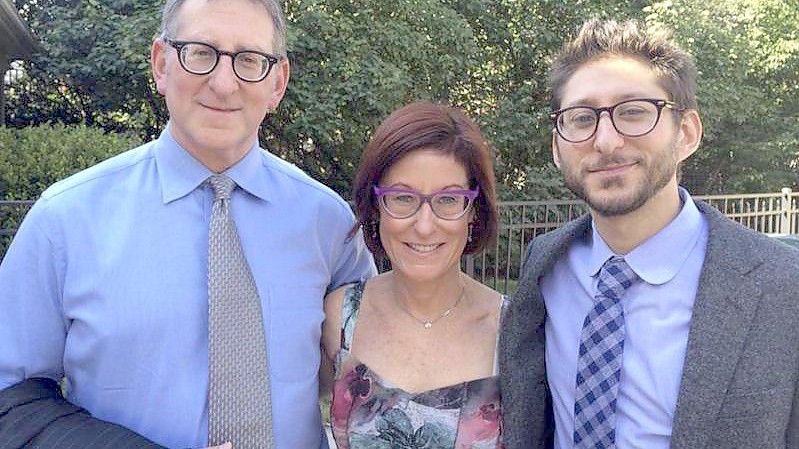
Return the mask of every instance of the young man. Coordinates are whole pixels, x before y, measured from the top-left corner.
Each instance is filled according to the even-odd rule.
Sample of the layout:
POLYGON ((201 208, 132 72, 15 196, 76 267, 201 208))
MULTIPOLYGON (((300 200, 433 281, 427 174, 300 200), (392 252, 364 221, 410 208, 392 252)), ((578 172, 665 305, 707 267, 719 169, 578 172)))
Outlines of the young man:
POLYGON ((527 252, 521 282, 504 321, 500 352, 505 442, 508 449, 555 448, 683 449, 694 448, 799 448, 799 422, 796 384, 799 368, 799 290, 794 283, 799 279, 799 252, 734 223, 678 186, 679 165, 698 148, 702 131, 695 95, 695 69, 690 57, 671 42, 667 34, 643 31, 633 23, 591 20, 554 60, 551 77, 554 160, 569 187, 589 205, 590 214, 533 241, 527 252))
POLYGON ((348 239, 354 220, 347 202, 297 169, 259 147, 256 133, 266 113, 280 104, 289 78, 289 65, 285 55, 285 22, 276 0, 167 0, 161 34, 152 44, 152 69, 157 90, 165 96, 171 119, 159 138, 49 187, 27 216, 0 267, 0 419, 0 447, 148 447, 150 441, 166 447, 193 448, 232 442, 234 448, 322 448, 317 379, 325 291, 373 275, 375 267, 360 238, 348 239), (66 399, 61 398, 57 382, 64 378, 66 399))

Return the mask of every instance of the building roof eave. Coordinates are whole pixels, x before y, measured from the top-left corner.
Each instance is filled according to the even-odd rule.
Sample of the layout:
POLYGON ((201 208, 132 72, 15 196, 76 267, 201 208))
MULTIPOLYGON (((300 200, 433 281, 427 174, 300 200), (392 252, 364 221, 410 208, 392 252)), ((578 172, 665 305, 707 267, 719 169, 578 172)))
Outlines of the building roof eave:
POLYGON ((19 15, 13 3, 9 0, 0 0, 0 36, 4 37, 0 42, 0 56, 4 55, 8 60, 17 59, 27 59, 31 56, 34 46, 34 41, 32 35, 24 22, 19 15))

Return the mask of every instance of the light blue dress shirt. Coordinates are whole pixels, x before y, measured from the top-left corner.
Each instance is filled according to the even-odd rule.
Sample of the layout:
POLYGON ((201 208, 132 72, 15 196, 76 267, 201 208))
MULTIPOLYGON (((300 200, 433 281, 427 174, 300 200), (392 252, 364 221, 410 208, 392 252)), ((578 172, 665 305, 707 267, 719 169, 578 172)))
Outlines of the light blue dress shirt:
MULTIPOLYGON (((707 243, 708 229, 706 221, 684 189, 679 192, 684 203, 680 212, 666 227, 623 257, 641 280, 628 289, 622 300, 625 316, 626 334, 617 406, 616 439, 618 449, 668 449, 686 350, 691 317, 707 243)), ((546 333, 546 361, 548 381, 552 392, 556 430, 555 449, 573 448, 574 403, 579 342, 584 318, 593 305, 600 267, 614 254, 593 226, 591 238, 575 241, 549 274, 543 277, 541 287, 547 310, 546 333)))
MULTIPOLYGON (((204 447, 207 442, 208 337, 207 244, 213 193, 204 181, 212 173, 173 141, 168 129, 156 140, 61 181, 46 190, 26 218, 0 267, 0 389, 34 376, 58 379, 66 375, 68 400, 90 411, 95 417, 122 425, 171 448, 204 447)), ((347 239, 354 220, 347 202, 303 172, 254 144, 245 157, 226 172, 238 185, 231 198, 232 213, 261 298, 270 365, 275 440, 279 449, 317 448, 322 446, 317 377, 320 359, 320 339, 324 293, 342 284, 374 275, 374 263, 361 238, 347 239)))

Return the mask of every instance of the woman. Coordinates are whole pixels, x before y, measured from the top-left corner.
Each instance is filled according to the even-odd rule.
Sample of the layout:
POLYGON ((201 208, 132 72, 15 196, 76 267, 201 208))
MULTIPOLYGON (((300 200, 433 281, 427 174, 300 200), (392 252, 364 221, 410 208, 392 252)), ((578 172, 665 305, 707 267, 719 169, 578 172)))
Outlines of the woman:
POLYGON ((500 407, 495 357, 499 322, 504 296, 465 275, 460 268, 461 255, 479 251, 496 239, 497 219, 492 156, 477 126, 458 109, 427 103, 414 103, 395 111, 380 125, 363 154, 354 187, 355 209, 367 245, 377 258, 388 258, 393 270, 361 283, 341 287, 326 296, 323 342, 327 362, 335 367, 331 422, 338 449, 407 448, 500 448, 500 407))

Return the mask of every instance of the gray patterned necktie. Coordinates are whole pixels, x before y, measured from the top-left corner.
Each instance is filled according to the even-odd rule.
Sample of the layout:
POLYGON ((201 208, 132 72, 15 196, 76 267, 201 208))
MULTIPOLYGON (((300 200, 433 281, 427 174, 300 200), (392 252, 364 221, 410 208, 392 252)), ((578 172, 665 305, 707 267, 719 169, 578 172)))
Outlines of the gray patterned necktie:
POLYGON ((261 305, 251 271, 245 258, 231 212, 230 197, 236 185, 228 176, 213 175, 207 179, 215 193, 209 235, 208 271, 209 315, 209 445, 217 445, 230 441, 235 449, 260 449, 273 447, 271 404, 268 367, 261 305))
POLYGON ((614 256, 604 263, 600 271, 593 307, 585 318, 580 341, 576 381, 575 404, 574 408, 575 416, 573 439, 575 449, 615 449, 615 418, 625 336, 624 315, 621 299, 625 292, 638 278, 622 257, 614 256))

